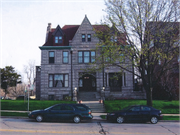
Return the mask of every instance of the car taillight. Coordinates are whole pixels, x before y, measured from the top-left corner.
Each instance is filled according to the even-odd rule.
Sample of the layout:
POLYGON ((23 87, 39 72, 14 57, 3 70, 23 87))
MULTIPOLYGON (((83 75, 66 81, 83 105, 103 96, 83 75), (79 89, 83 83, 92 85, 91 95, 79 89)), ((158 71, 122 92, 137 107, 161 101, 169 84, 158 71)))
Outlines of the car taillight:
POLYGON ((89 111, 89 114, 91 114, 91 111, 89 111))

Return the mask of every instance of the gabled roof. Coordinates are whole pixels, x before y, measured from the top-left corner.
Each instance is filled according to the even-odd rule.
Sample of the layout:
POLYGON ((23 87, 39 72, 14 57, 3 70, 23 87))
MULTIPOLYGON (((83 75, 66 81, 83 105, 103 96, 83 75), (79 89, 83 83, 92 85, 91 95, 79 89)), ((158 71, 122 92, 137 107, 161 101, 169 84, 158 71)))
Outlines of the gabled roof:
MULTIPOLYGON (((63 46, 69 46, 69 41, 72 40, 75 35, 77 31, 80 26, 81 25, 66 25, 62 27, 62 30, 59 25, 54 29, 50 29, 52 30, 48 33, 48 38, 47 42, 42 46, 60 46, 56 44, 54 44, 54 36, 57 31, 63 32, 62 33, 64 36, 64 42, 60 45, 63 46)), ((101 32, 105 33, 109 31, 111 29, 106 25, 92 25, 93 28, 95 32, 101 32)), ((125 37, 124 39, 125 36, 122 34, 121 37, 122 35, 124 41, 125 37)))
POLYGON ((80 25, 67 25, 63 26, 62 30, 63 30, 66 36, 66 39, 65 44, 68 45, 70 40, 72 40, 76 32, 80 25))
POLYGON ((55 30, 52 34, 52 35, 56 35, 56 34, 59 30, 61 34, 64 35, 64 33, 60 27, 59 25, 58 25, 55 30))

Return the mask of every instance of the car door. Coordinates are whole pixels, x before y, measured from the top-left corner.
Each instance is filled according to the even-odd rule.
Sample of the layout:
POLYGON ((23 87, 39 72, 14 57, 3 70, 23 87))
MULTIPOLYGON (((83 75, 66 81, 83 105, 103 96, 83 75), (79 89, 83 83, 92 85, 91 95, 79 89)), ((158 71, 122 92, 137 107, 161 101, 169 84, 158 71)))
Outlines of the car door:
POLYGON ((145 121, 149 121, 150 117, 151 108, 147 106, 141 106, 141 114, 144 122, 145 121))
POLYGON ((61 118, 60 116, 61 120, 69 120, 73 119, 74 113, 74 108, 72 106, 68 105, 63 105, 60 111, 61 118))
POLYGON ((53 107, 46 111, 49 111, 47 113, 47 117, 46 115, 47 119, 52 120, 59 120, 60 118, 60 111, 62 106, 61 105, 57 105, 53 107))
POLYGON ((126 116, 126 120, 131 121, 137 121, 141 119, 142 119, 140 112, 140 106, 133 106, 127 111, 126 116))

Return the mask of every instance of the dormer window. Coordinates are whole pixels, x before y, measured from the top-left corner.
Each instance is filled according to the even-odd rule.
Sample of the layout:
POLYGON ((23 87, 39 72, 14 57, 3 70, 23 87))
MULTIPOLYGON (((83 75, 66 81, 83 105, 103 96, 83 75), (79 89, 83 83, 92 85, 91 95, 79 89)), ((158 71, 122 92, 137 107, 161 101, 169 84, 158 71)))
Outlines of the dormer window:
POLYGON ((62 43, 62 36, 55 36, 55 43, 58 43, 56 44, 61 43, 62 43))

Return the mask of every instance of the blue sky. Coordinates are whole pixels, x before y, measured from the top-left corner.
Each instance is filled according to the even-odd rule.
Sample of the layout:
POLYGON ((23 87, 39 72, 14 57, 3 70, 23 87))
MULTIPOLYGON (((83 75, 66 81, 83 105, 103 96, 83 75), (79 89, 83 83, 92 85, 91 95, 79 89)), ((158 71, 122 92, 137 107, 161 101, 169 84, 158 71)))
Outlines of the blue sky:
POLYGON ((43 45, 45 41, 46 30, 48 23, 51 23, 54 29, 58 24, 62 27, 67 24, 75 24, 80 25, 86 14, 92 25, 93 24, 99 23, 105 14, 104 9, 105 9, 104 0, 1 0, 0 11, 0 31, 1 29, 0 38, 0 67, 3 68, 6 66, 12 65, 19 73, 23 74, 23 66, 28 64, 28 60, 36 60, 36 65, 40 65, 41 55, 40 49, 38 47, 43 45))

